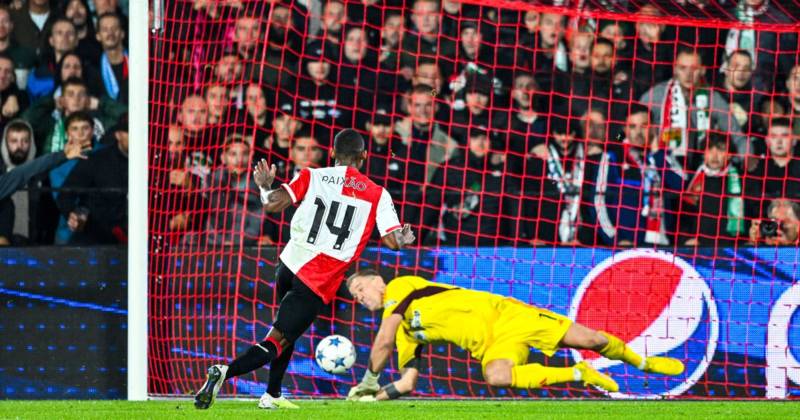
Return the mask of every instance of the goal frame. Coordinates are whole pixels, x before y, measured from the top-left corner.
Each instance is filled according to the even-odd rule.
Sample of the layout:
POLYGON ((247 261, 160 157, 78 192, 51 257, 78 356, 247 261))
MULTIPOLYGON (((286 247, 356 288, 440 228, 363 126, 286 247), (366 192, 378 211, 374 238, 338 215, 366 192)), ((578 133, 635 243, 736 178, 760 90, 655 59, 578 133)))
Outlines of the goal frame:
POLYGON ((148 398, 147 380, 148 374, 147 354, 148 348, 147 326, 148 254, 148 133, 148 107, 149 87, 148 32, 150 26, 148 17, 151 6, 150 1, 138 3, 130 8, 129 37, 130 70, 129 123, 130 135, 134 140, 129 147, 128 187, 129 223, 127 300, 128 306, 127 339, 127 399, 131 401, 142 401, 148 398))

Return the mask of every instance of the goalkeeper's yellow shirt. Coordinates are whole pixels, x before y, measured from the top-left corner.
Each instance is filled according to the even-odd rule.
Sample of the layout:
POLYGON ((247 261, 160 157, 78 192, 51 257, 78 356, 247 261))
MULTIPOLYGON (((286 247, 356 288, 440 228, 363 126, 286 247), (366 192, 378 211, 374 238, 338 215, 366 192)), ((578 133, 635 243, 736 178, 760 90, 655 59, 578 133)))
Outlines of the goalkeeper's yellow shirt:
POLYGON ((506 359, 518 365, 527 363, 531 346, 550 356, 555 353, 572 322, 569 318, 551 311, 523 303, 513 298, 431 282, 417 276, 402 276, 388 283, 384 297, 383 320, 394 314, 401 314, 403 320, 396 334, 399 366, 404 368, 416 357, 423 344, 434 342, 448 342, 467 350, 484 366, 493 360, 506 359))
POLYGON ((416 276, 401 276, 388 283, 384 297, 384 305, 383 320, 395 313, 402 315, 403 320, 396 336, 399 366, 404 367, 417 356, 415 352, 421 344, 436 342, 449 342, 469 351, 476 359, 481 359, 489 342, 492 326, 498 315, 498 308, 507 298, 490 293, 458 288, 453 286, 431 282, 416 276))

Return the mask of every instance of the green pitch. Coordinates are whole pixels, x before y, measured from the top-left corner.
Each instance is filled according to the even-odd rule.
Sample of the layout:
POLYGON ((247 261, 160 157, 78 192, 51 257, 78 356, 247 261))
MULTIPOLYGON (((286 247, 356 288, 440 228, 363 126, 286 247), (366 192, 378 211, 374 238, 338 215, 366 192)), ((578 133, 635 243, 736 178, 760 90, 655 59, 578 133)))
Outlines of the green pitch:
POLYGON ((195 410, 191 402, 183 400, 139 402, 115 401, 0 401, 0 419, 241 419, 274 418, 320 419, 354 419, 363 420, 386 419, 501 419, 511 420, 522 419, 636 419, 640 420, 725 418, 741 420, 746 419, 795 419, 800 411, 800 402, 736 402, 651 401, 647 402, 613 401, 447 401, 415 400, 374 404, 352 403, 339 400, 315 401, 299 400, 300 410, 269 412, 257 409, 255 401, 218 401, 211 409, 204 411, 195 410))

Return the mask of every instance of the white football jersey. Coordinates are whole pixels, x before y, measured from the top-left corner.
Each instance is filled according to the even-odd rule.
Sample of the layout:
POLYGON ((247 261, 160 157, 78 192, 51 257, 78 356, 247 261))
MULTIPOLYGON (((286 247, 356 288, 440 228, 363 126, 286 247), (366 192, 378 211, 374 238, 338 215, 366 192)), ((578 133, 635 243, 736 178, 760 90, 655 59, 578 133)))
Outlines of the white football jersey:
POLYGON ((295 204, 300 203, 291 221, 291 238, 280 257, 284 264, 327 302, 332 299, 350 263, 358 258, 365 247, 376 224, 380 235, 384 236, 401 227, 390 194, 356 169, 348 166, 337 166, 315 169, 305 169, 299 172, 290 183, 281 185, 289 194, 295 204))

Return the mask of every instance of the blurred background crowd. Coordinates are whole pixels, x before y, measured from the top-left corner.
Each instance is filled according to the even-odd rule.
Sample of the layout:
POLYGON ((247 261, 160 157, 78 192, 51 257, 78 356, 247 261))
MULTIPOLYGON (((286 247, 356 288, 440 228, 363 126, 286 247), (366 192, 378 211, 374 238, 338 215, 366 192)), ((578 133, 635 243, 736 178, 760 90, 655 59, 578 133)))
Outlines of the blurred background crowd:
POLYGON ((800 165, 795 158, 800 127, 800 73, 797 20, 800 4, 792 0, 753 0, 563 1, 531 3, 530 10, 513 10, 468 3, 430 0, 317 1, 174 0, 165 2, 164 31, 150 40, 156 59, 151 62, 151 228, 157 248, 182 245, 245 245, 286 243, 290 214, 264 215, 249 170, 262 157, 277 165, 282 183, 304 168, 328 165, 332 138, 340 128, 356 128, 367 138, 369 158, 362 170, 392 193, 402 220, 418 227, 422 244, 472 246, 559 244, 574 246, 725 246, 743 243, 793 244, 797 242, 800 165))
POLYGON ((123 243, 127 241, 127 173, 128 131, 127 116, 129 67, 127 48, 128 0, 2 0, 0 4, 0 130, 2 137, 0 150, 0 245, 75 244, 123 243))

